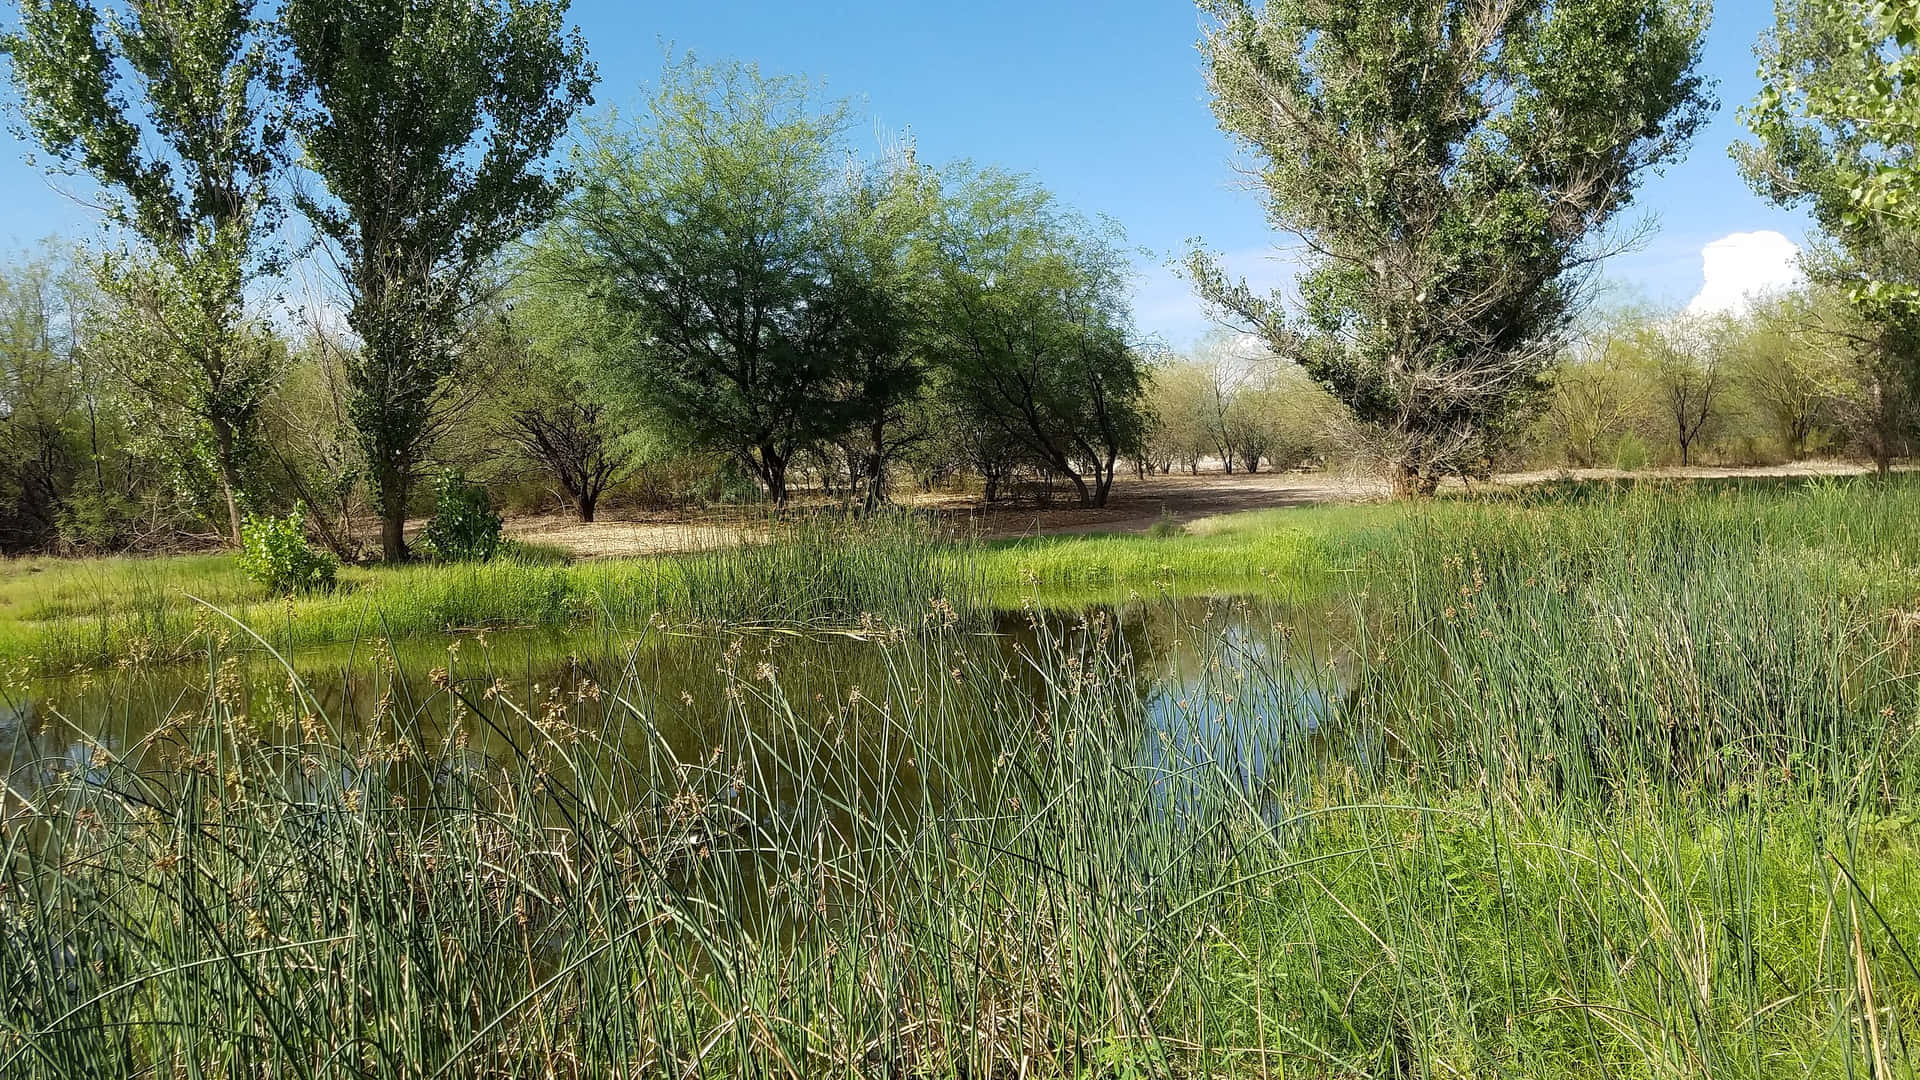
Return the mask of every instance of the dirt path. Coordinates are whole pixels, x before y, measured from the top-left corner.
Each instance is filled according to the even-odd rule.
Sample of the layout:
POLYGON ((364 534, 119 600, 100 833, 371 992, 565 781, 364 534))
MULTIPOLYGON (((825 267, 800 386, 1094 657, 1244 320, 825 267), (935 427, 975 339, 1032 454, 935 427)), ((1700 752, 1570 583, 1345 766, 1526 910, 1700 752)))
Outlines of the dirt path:
MULTIPOLYGON (((1333 473, 1226 474, 1214 472, 1192 477, 1119 478, 1106 509, 1079 509, 1064 495, 1052 506, 982 507, 976 497, 962 495, 919 497, 909 504, 938 512, 959 533, 991 540, 1038 535, 1145 532, 1165 518, 1183 524, 1205 517, 1244 511, 1375 500, 1386 497, 1389 489, 1378 480, 1333 473)), ((703 550, 730 545, 758 527, 750 515, 693 520, 664 515, 624 514, 614 510, 594 524, 582 524, 563 514, 518 517, 508 522, 507 534, 516 540, 563 548, 582 558, 626 557, 703 550)), ((1504 486, 1519 486, 1561 478, 1590 479, 1637 478, 1706 479, 1861 475, 1868 469, 1851 463, 1811 462, 1782 467, 1661 469, 1631 474, 1606 469, 1515 473, 1500 476, 1492 482, 1504 486)))

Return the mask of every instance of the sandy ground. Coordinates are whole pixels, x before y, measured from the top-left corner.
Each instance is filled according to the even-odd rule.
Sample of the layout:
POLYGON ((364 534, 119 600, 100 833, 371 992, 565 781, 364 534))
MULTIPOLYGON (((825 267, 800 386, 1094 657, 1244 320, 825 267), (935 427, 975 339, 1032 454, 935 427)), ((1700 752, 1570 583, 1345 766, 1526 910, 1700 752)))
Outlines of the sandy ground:
MULTIPOLYGON (((1382 499, 1389 491, 1379 480, 1335 473, 1226 474, 1207 471, 1196 477, 1118 478, 1106 509, 1081 509, 1063 492, 1049 508, 1032 504, 983 508, 976 497, 960 495, 921 496, 909 503, 939 513, 957 533, 991 539, 1050 534, 1143 533, 1164 518, 1183 523, 1224 513, 1382 499)), ((703 550, 730 544, 755 527, 748 516, 718 516, 696 520, 660 514, 633 514, 611 509, 593 524, 582 524, 566 514, 524 516, 509 521, 506 533, 516 540, 564 548, 586 558, 618 557, 703 550)), ((1858 475, 1868 470, 1852 463, 1808 462, 1785 467, 1664 469, 1634 474, 1640 478, 1701 479, 1756 477, 1858 475)), ((1600 479, 1629 476, 1612 469, 1516 473, 1500 476, 1492 483, 1515 487, 1557 478, 1600 479)))

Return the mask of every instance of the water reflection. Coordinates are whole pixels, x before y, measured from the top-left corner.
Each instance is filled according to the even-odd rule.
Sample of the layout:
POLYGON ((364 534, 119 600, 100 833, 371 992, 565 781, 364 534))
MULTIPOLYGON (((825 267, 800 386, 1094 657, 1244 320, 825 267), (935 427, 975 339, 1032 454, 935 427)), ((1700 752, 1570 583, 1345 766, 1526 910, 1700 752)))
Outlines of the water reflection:
POLYGON ((537 769, 586 790, 618 773, 619 808, 697 848, 728 842, 747 849, 776 813, 846 831, 909 820, 992 775, 1012 730, 1045 722, 1050 682, 1098 668, 1110 680, 1104 701, 1132 701, 1134 713, 1109 708, 1100 722, 1121 724, 1146 775, 1204 766, 1225 771, 1246 787, 1299 778, 1294 764, 1310 753, 1342 752, 1324 745, 1345 698, 1341 633, 1328 617, 1253 599, 1163 599, 1077 612, 1005 612, 995 618, 992 633, 888 640, 886 632, 827 636, 773 632, 704 634, 652 631, 636 639, 475 635, 388 651, 364 647, 293 658, 299 679, 265 656, 230 657, 196 667, 116 671, 40 683, 22 700, 0 701, 0 766, 9 802, 30 801, 62 779, 105 785, 124 772, 165 787, 178 781, 190 726, 216 714, 228 718, 229 737, 279 750, 290 795, 319 804, 347 796, 439 804, 469 799, 537 769), (318 744, 363 748, 350 767, 318 767, 302 747, 318 744))

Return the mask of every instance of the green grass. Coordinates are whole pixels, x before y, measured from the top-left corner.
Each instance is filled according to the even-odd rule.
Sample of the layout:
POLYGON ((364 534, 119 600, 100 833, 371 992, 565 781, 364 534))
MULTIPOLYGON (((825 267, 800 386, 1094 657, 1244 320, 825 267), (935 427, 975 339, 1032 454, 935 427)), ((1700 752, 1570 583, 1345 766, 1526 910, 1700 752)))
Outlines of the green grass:
MULTIPOLYGON (((1305 533, 1338 591, 1238 603, 1245 617, 1336 638, 1326 655, 1264 653, 1215 617, 1174 628, 1183 645, 1163 653, 1105 610, 1064 631, 1037 617, 1018 647, 947 627, 875 640, 856 672, 791 671, 771 638, 716 639, 711 693, 678 698, 637 659, 605 686, 518 689, 478 659, 424 679, 401 672, 375 731, 336 730, 297 685, 242 716, 210 656, 206 699, 148 738, 8 807, 0 849, 0 1075, 769 1077, 1836 1077, 1912 1078, 1920 1055, 1920 698, 1912 649, 1914 487, 1851 482, 1798 488, 1580 490, 1217 522, 1187 538, 1094 540, 1059 572, 1127 575, 1152 548, 1201 550, 1221 568, 1280 526, 1305 533), (1186 679, 1170 699, 1145 674, 1168 662, 1186 679), (698 727, 692 742, 666 738, 673 717, 698 727)), ((990 551, 1011 562, 1065 545, 990 551)))
POLYGON ((913 519, 888 517, 856 523, 801 519, 736 548, 671 557, 566 563, 544 550, 524 550, 487 564, 422 564, 344 568, 334 592, 310 596, 272 597, 246 579, 232 557, 213 555, 154 559, 15 560, 0 570, 0 659, 41 672, 191 658, 217 639, 239 637, 236 620, 283 649, 321 648, 361 640, 393 641, 436 636, 457 629, 568 629, 622 633, 644 628, 658 619, 707 625, 859 626, 863 618, 916 624, 937 600, 978 611, 982 591, 967 549, 940 544, 913 519))

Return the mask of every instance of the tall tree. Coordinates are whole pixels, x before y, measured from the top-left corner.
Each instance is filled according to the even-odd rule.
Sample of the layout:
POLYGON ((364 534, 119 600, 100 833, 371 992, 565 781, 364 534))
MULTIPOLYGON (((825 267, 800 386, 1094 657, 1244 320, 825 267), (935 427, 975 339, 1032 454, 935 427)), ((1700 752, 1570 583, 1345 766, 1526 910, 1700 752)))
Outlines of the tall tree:
MULTIPOLYGON (((1733 149, 1753 188, 1778 205, 1809 210, 1829 243, 1804 262, 1811 278, 1846 292, 1874 335, 1864 374, 1874 425, 1890 433, 1911 429, 1917 419, 1907 408, 1920 390, 1920 150, 1920 13, 1910 4, 1863 0, 1776 0, 1776 27, 1758 45, 1764 89, 1742 116, 1756 138, 1733 149)), ((1872 442, 1883 451, 1904 440, 1890 437, 1872 442)))
POLYGON ((130 0, 118 8, 83 0, 21 0, 19 30, 1 39, 32 137, 65 167, 88 175, 101 187, 111 219, 145 249, 139 257, 108 261, 103 278, 143 338, 135 347, 110 353, 147 405, 163 407, 195 427, 218 479, 233 540, 238 541, 245 461, 257 433, 260 409, 279 372, 280 351, 246 311, 246 288, 275 268, 280 253, 273 240, 280 213, 272 186, 284 163, 284 130, 272 97, 278 79, 268 40, 251 0, 130 0))
POLYGON ((308 164, 325 188, 299 196, 298 205, 336 252, 347 301, 347 321, 359 343, 348 366, 349 410, 380 506, 382 556, 393 561, 406 556, 405 517, 441 391, 461 357, 466 315, 490 279, 485 271, 504 247, 547 221, 564 194, 567 179, 542 167, 580 108, 590 102, 595 73, 578 30, 566 27, 569 0, 286 0, 282 20, 292 56, 295 127, 308 164))
POLYGON ((1203 295, 1295 358, 1365 423, 1401 491, 1430 492, 1445 475, 1480 471, 1539 394, 1581 293, 1582 273, 1605 254, 1604 228, 1628 205, 1643 175, 1683 149, 1712 106, 1696 68, 1709 16, 1705 0, 1267 0, 1200 0, 1209 21, 1201 48, 1218 121, 1253 153, 1271 221, 1301 239, 1307 252, 1296 314, 1284 299, 1257 296, 1202 252, 1191 263, 1203 295))
POLYGON ((1128 340, 1130 267, 1112 230, 1099 228, 1062 209, 1049 192, 1021 178, 989 171, 956 177, 943 201, 939 222, 931 235, 939 250, 932 261, 931 352, 943 370, 942 388, 965 399, 976 423, 996 426, 1031 459, 1073 484, 1082 505, 1105 506, 1120 456, 1137 450, 1146 429, 1144 361, 1128 340))
POLYGON ((693 446, 727 452, 756 478, 776 506, 789 499, 788 471, 795 456, 849 430, 848 380, 881 376, 901 348, 899 312, 887 288, 892 256, 880 236, 861 234, 871 224, 856 183, 841 184, 848 110, 841 102, 819 102, 803 79, 766 76, 747 64, 704 66, 688 61, 673 65, 639 125, 604 124, 592 132, 581 162, 583 188, 542 247, 546 287, 575 291, 601 304, 605 320, 628 334, 627 347, 604 357, 604 379, 693 446))

